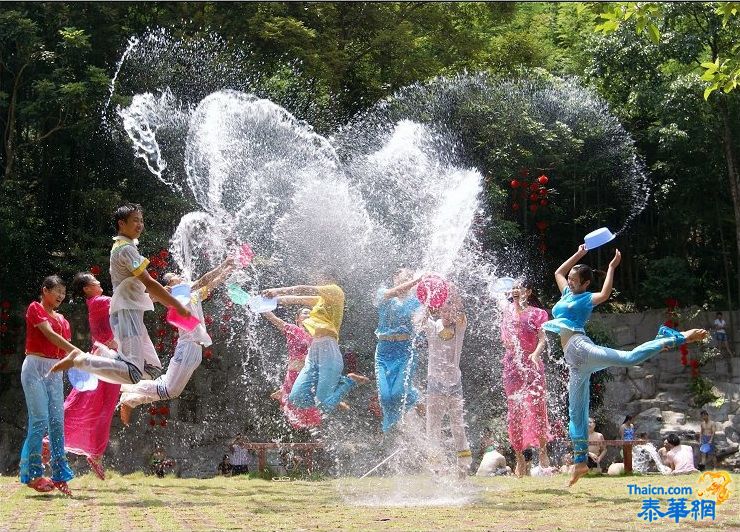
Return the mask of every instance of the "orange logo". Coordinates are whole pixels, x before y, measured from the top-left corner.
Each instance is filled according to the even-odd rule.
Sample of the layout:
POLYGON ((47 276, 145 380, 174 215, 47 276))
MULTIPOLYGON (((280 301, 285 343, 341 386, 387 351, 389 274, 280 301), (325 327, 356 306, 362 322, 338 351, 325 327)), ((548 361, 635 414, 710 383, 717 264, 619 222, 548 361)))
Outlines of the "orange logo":
POLYGON ((728 500, 732 493, 728 486, 732 481, 729 473, 725 471, 714 471, 712 472, 705 472, 701 474, 698 480, 700 487, 696 494, 700 497, 705 496, 715 498, 717 506, 728 500))

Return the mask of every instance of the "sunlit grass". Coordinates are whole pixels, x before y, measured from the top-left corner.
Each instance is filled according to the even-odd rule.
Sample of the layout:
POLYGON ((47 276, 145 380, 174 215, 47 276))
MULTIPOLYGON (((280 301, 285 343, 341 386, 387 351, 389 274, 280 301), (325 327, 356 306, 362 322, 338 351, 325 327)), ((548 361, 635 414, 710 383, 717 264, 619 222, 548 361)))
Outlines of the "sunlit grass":
MULTIPOLYGON (((717 508, 717 520, 695 521, 689 518, 676 523, 665 518, 649 524, 637 517, 644 496, 628 494, 628 484, 663 486, 689 486, 696 489, 698 476, 666 477, 659 476, 586 478, 570 491, 564 488, 566 477, 542 478, 473 478, 461 486, 455 481, 441 481, 426 477, 347 479, 316 481, 275 482, 244 477, 201 479, 156 478, 139 474, 123 476, 110 472, 110 478, 103 482, 90 475, 82 476, 71 483, 75 498, 67 499, 57 493, 41 495, 19 484, 16 478, 0 477, 0 530, 182 530, 245 529, 251 530, 340 529, 369 530, 618 530, 695 528, 740 529, 739 507, 737 490, 739 475, 733 475, 732 498, 717 508), (466 504, 438 505, 434 503, 459 496, 470 501, 466 504)), ((657 496, 665 510, 669 496, 657 496)))

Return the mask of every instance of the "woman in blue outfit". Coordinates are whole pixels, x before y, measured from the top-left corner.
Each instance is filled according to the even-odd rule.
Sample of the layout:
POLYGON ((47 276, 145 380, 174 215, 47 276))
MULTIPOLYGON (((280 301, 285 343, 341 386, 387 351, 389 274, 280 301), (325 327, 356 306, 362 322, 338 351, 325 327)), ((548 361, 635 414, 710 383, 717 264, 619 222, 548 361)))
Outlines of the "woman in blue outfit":
POLYGON ((589 387, 591 374, 611 366, 626 367, 642 363, 663 350, 673 349, 684 343, 700 341, 707 337, 707 332, 702 329, 693 329, 683 332, 678 332, 666 327, 661 327, 655 340, 647 342, 630 351, 622 351, 595 345, 585 334, 584 327, 594 307, 608 300, 612 290, 614 273, 621 260, 619 249, 610 263, 602 289, 596 294, 587 290, 595 282, 592 268, 578 262, 587 252, 585 245, 581 245, 573 256, 564 262, 555 272, 555 279, 562 296, 552 310, 553 319, 543 324, 543 329, 559 334, 565 357, 570 370, 568 390, 569 396, 569 433, 573 445, 574 469, 569 483, 570 487, 587 473, 589 400, 589 387))
POLYGON ((421 304, 412 290, 420 279, 414 278, 411 270, 401 267, 393 274, 393 288, 388 289, 382 288, 378 290, 377 297, 379 320, 378 326, 375 332, 378 340, 375 355, 375 370, 380 404, 382 412, 382 431, 387 432, 400 420, 405 411, 414 406, 420 397, 412 382, 416 364, 416 353, 412 343, 413 327, 413 316, 420 309, 421 304))

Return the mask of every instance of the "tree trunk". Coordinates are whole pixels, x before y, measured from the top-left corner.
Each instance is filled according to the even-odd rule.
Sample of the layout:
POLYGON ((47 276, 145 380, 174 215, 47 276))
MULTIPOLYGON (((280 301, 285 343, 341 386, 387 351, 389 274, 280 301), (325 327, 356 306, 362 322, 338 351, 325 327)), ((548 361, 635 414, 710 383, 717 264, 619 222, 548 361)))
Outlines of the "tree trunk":
POLYGON ((734 147, 734 142, 726 99, 720 99, 719 107, 722 120, 722 133, 723 149, 728 171, 728 178, 730 185, 730 190, 735 218, 736 260, 735 271, 736 269, 737 294, 740 299, 740 277, 737 273, 740 268, 740 177, 738 174, 737 160, 734 147))

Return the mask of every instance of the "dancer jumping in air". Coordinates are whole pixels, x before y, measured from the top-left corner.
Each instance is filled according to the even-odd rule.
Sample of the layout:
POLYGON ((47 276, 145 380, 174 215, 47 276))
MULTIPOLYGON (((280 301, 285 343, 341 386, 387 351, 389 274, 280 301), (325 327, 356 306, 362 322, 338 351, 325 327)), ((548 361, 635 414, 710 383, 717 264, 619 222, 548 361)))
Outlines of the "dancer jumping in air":
POLYGON ((508 407, 507 418, 509 439, 516 456, 515 474, 520 477, 524 474, 525 462, 523 452, 528 447, 539 447, 540 467, 549 467, 550 463, 546 447, 547 441, 552 440, 547 410, 547 390, 544 366, 541 355, 547 343, 542 325, 549 317, 536 295, 533 285, 530 281, 525 280, 514 284, 511 293, 512 300, 504 306, 500 324, 501 338, 506 349, 503 360, 503 383, 508 407))
MULTIPOLYGON (((428 438, 437 455, 441 454, 442 424, 444 417, 448 417, 453 438, 457 453, 457 466, 459 478, 463 478, 468 474, 472 461, 472 455, 465 431, 463 391, 462 387, 460 365, 463 342, 467 326, 467 320, 461 299, 454 287, 450 284, 450 294, 447 300, 438 311, 438 317, 428 316, 422 326, 428 340, 428 372, 426 414, 426 429, 428 438)), ((436 461, 437 457, 433 456, 431 460, 436 461)))
POLYGON ((110 303, 110 320, 117 349, 115 353, 98 343, 98 352, 105 356, 97 356, 73 350, 50 370, 60 371, 75 367, 93 374, 109 382, 124 384, 134 384, 140 381, 144 374, 153 379, 161 375, 161 364, 144 324, 144 312, 153 310, 152 296, 167 306, 174 307, 181 316, 189 317, 191 312, 166 291, 164 287, 150 276, 147 270, 149 260, 140 255, 137 248, 138 238, 145 227, 141 205, 128 203, 118 208, 114 215, 114 224, 118 233, 114 240, 110 256, 110 272, 113 285, 113 296, 110 303))
POLYGON ((544 330, 559 333, 566 361, 570 369, 568 390, 569 396, 569 432, 573 445, 574 469, 569 483, 570 487, 587 473, 589 401, 590 374, 612 366, 626 367, 642 363, 663 350, 676 349, 680 344, 700 341, 707 337, 707 332, 701 328, 678 332, 664 326, 660 327, 656 339, 645 343, 630 351, 621 351, 596 345, 586 336, 584 328, 595 306, 608 300, 612 290, 614 273, 621 260, 621 254, 617 249, 608 269, 601 292, 593 293, 587 290, 594 282, 594 273, 590 266, 577 263, 587 252, 585 245, 581 245, 575 253, 556 270, 555 279, 562 296, 552 310, 553 319, 543 324, 544 330))
MULTIPOLYGON (((202 362, 202 349, 211 345, 212 341, 205 328, 202 304, 219 285, 227 278, 234 268, 234 258, 227 258, 223 263, 191 284, 191 298, 186 307, 190 313, 198 318, 200 323, 191 331, 178 327, 178 339, 173 356, 165 373, 154 380, 142 380, 135 384, 123 385, 119 403, 121 404, 120 416, 124 425, 129 425, 132 412, 135 407, 142 404, 179 397, 195 371, 202 362)), ((169 272, 163 276, 168 292, 174 287, 185 282, 179 275, 169 272)))
POLYGON ((263 295, 268 298, 277 298, 279 305, 297 305, 312 306, 309 316, 304 320, 303 325, 313 337, 308 353, 307 362, 301 370, 294 384, 288 399, 295 406, 301 408, 317 407, 326 415, 337 407, 346 393, 356 385, 370 382, 366 376, 352 373, 342 377, 343 358, 338 345, 339 334, 343 318, 345 296, 343 291, 336 283, 337 276, 326 269, 320 276, 320 286, 301 285, 263 290, 263 295))
POLYGON ((379 322, 375 332, 378 340, 375 355, 375 369, 380 407, 382 412, 382 431, 387 432, 400 420, 405 412, 416 404, 419 399, 419 394, 412 382, 416 366, 416 352, 412 342, 414 314, 418 312, 422 306, 412 289, 420 281, 420 277, 415 277, 412 271, 406 268, 399 268, 393 275, 393 288, 388 289, 382 288, 378 290, 376 299, 378 304, 379 322))
MULTIPOLYGON (((92 470, 101 480, 106 479, 102 459, 109 441, 111 420, 117 404, 120 391, 120 385, 99 380, 96 390, 80 391, 74 388, 64 401, 65 421, 65 447, 68 452, 85 456, 92 470)), ((80 272, 74 278, 71 285, 73 297, 84 297, 87 305, 89 326, 91 339, 115 350, 114 336, 110 325, 109 314, 111 298, 104 295, 100 283, 91 272, 80 272)))
POLYGON ((310 312, 310 308, 301 308, 296 315, 294 325, 281 319, 269 311, 261 314, 285 336, 288 352, 288 362, 286 374, 281 388, 273 393, 271 397, 279 401, 286 418, 292 427, 298 429, 305 429, 319 426, 322 419, 320 411, 315 407, 299 408, 290 403, 288 399, 299 373, 305 365, 312 338, 303 325, 310 312))

